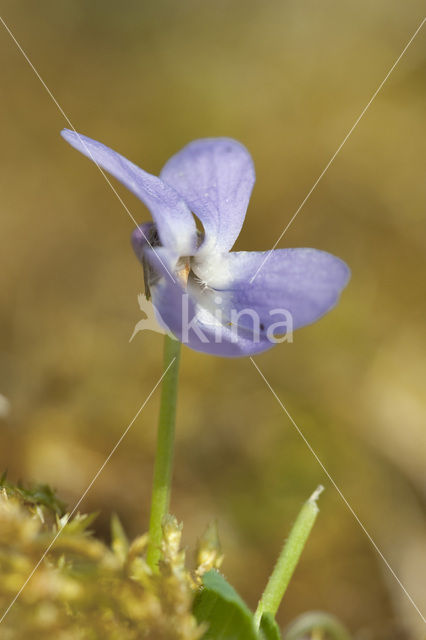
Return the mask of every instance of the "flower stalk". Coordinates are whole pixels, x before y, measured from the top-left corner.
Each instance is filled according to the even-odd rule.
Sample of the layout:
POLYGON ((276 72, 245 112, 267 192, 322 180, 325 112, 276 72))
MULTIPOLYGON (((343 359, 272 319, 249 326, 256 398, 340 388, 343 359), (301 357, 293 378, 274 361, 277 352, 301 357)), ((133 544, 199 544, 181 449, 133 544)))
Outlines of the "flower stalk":
POLYGON ((162 528, 163 521, 169 510, 171 480, 172 472, 177 395, 180 352, 180 342, 166 335, 164 345, 164 370, 168 369, 162 383, 161 399, 154 470, 149 531, 149 540, 146 559, 149 566, 153 572, 158 572, 158 563, 161 556, 162 528))
POLYGON ((292 528, 289 536, 285 543, 272 573, 260 600, 254 617, 257 628, 259 628, 261 619, 264 613, 270 613, 275 616, 290 580, 293 574, 317 516, 319 511, 317 504, 317 500, 324 488, 320 485, 305 503, 302 508, 292 528))

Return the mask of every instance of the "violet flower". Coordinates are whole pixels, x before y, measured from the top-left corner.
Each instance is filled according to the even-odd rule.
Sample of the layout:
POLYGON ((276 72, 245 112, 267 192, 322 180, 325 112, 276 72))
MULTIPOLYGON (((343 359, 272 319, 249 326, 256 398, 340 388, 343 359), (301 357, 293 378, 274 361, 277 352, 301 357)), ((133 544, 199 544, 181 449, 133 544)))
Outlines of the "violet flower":
POLYGON ((350 275, 347 265, 340 259, 326 252, 310 248, 276 249, 264 260, 269 252, 230 252, 241 230, 255 179, 254 167, 249 153, 241 143, 227 138, 202 139, 191 142, 168 161, 158 177, 149 174, 103 144, 69 130, 63 130, 62 135, 70 144, 120 181, 150 209, 154 222, 142 224, 133 232, 132 243, 137 256, 144 265, 145 282, 160 323, 178 339, 193 349, 221 356, 248 356, 269 349, 288 328, 283 321, 276 322, 280 313, 291 320, 291 329, 299 328, 314 322, 334 306, 350 275), (203 225, 203 232, 198 232, 193 213, 203 225))

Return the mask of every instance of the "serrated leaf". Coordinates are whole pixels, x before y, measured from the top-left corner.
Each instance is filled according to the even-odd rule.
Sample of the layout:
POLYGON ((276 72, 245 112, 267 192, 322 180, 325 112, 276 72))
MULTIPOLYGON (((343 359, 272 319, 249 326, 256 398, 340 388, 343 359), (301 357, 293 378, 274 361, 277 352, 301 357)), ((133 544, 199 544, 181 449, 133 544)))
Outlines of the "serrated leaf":
POLYGON ((198 622, 207 624, 208 628, 202 640, 258 640, 258 635, 255 629, 253 614, 235 590, 217 570, 211 570, 203 576, 203 588, 197 596, 194 605, 194 614, 198 622))
POLYGON ((260 626, 260 631, 263 636, 263 640, 282 640, 281 634, 278 626, 272 613, 267 612, 263 614, 261 619, 260 626))

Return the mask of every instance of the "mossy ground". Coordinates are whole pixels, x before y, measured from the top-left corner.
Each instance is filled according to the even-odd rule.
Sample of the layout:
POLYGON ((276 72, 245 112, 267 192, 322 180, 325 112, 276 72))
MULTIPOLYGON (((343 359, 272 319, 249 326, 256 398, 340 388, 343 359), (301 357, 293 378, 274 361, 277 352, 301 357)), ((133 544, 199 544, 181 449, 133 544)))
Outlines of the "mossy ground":
POLYGON ((165 524, 161 563, 157 574, 152 573, 144 559, 147 541, 146 533, 129 542, 117 516, 112 517, 110 546, 96 538, 89 528, 97 514, 68 516, 62 503, 48 486, 26 488, 9 484, 3 479, 0 491, 0 607, 3 615, 36 566, 40 563, 1 623, 1 637, 5 640, 49 639, 62 640, 90 640, 100 638, 107 640, 131 640, 142 638, 161 640, 198 640, 204 631, 192 615, 193 598, 199 587, 199 575, 217 562, 218 557, 211 545, 211 536, 207 536, 199 551, 199 567, 193 574, 186 568, 184 551, 180 548, 181 527, 171 516, 165 524), (40 560, 54 540, 49 552, 40 560))

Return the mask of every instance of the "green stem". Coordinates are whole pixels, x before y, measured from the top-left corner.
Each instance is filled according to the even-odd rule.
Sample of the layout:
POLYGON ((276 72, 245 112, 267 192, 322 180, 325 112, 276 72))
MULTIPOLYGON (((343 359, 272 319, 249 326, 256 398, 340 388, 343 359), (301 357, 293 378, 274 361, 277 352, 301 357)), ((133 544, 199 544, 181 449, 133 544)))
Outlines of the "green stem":
POLYGON ((319 511, 317 504, 318 497, 324 488, 320 485, 309 499, 304 504, 292 528, 289 536, 284 545, 277 562, 266 586, 255 613, 255 623, 258 629, 259 627, 262 615, 267 612, 275 616, 290 580, 293 574, 310 533, 319 511))
POLYGON ((149 539, 146 559, 148 564, 155 573, 158 569, 158 562, 161 556, 162 526, 163 520, 169 509, 173 454, 178 379, 180 352, 180 342, 166 335, 164 346, 164 368, 167 372, 162 383, 161 401, 158 427, 157 446, 154 471, 149 532, 149 539))

